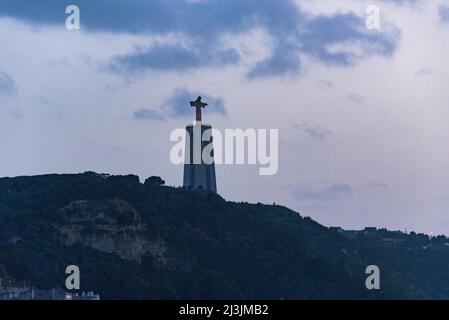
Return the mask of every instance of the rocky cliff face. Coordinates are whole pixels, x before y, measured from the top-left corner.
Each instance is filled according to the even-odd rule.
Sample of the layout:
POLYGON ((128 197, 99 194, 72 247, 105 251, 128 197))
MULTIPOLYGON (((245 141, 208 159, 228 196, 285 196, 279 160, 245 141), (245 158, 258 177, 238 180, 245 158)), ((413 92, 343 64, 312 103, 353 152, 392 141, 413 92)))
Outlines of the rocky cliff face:
POLYGON ((119 199, 113 199, 111 200, 80 200, 72 202, 67 206, 59 209, 59 214, 63 215, 63 222, 55 225, 61 235, 61 241, 68 246, 78 243, 88 247, 108 253, 115 253, 124 259, 133 260, 140 262, 143 255, 148 253, 155 257, 161 264, 166 262, 164 255, 166 251, 166 246, 161 239, 155 239, 151 240, 146 237, 145 233, 147 226, 143 221, 139 212, 125 200, 119 199))

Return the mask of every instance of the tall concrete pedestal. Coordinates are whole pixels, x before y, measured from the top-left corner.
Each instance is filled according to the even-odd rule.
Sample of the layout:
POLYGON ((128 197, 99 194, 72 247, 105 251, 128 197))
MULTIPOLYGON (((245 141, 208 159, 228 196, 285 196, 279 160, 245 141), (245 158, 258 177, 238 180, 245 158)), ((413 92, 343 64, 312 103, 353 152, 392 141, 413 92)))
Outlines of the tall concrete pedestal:
POLYGON ((212 135, 209 135, 210 139, 206 141, 202 141, 203 134, 207 129, 212 129, 210 125, 204 124, 198 121, 192 125, 188 125, 186 128, 186 138, 184 171, 183 186, 193 190, 198 189, 207 190, 211 192, 217 193, 215 169, 215 165, 213 161, 213 148, 212 143, 213 139, 212 135), (206 164, 202 156, 204 148, 207 148, 206 152, 212 156, 212 161, 206 160, 206 164))

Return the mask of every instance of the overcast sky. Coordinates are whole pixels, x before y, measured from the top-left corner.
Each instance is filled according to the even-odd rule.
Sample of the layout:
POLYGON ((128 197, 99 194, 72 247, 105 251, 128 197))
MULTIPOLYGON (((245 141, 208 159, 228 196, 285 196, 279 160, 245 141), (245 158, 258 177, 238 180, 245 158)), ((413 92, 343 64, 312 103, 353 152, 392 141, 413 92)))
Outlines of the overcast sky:
POLYGON ((0 0, 0 176, 10 176, 93 171, 114 174, 138 174, 142 180, 151 175, 160 175, 170 185, 182 185, 182 166, 173 166, 169 159, 171 130, 183 127, 195 117, 187 102, 201 93, 209 104, 203 119, 217 128, 279 128, 279 172, 273 176, 260 176, 258 165, 218 165, 217 170, 218 191, 227 200, 283 204, 328 226, 335 225, 351 228, 371 226, 449 234, 449 0, 297 0, 200 0, 108 1, 104 0, 54 1, 0 0), (65 7, 76 3, 81 11, 81 30, 65 29, 65 7), (373 3, 380 8, 381 30, 369 30, 365 27, 366 7, 373 3))

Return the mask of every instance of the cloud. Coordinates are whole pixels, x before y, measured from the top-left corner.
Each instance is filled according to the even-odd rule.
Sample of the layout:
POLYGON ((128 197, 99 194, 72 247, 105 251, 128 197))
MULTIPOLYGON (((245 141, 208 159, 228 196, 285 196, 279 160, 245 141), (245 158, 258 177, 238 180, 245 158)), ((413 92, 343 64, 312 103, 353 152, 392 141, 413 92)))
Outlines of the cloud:
POLYGON ((161 112, 156 110, 148 109, 143 108, 143 109, 136 110, 133 115, 134 115, 134 119, 139 120, 148 120, 161 121, 165 120, 165 118, 163 114, 161 114, 161 112))
POLYGON ((346 98, 350 101, 356 104, 362 104, 364 102, 365 98, 362 96, 358 94, 353 93, 348 95, 347 96, 346 98))
POLYGON ((256 64, 252 70, 248 74, 248 78, 252 79, 255 78, 288 74, 295 75, 299 73, 300 69, 300 61, 298 56, 299 52, 295 50, 293 46, 282 45, 278 44, 274 50, 269 58, 256 64))
POLYGON ((208 108, 207 114, 218 114, 223 116, 227 116, 227 112, 225 108, 224 101, 221 97, 215 97, 204 94, 198 91, 190 91, 184 88, 178 88, 173 91, 171 96, 165 101, 163 108, 166 109, 168 115, 173 118, 182 117, 192 117, 192 109, 190 106, 189 102, 196 99, 196 97, 201 96, 204 102, 208 103, 207 110, 208 108))
POLYGON ((353 65, 361 59, 374 55, 391 56, 396 48, 397 42, 400 34, 398 29, 392 26, 388 26, 389 32, 385 33, 374 32, 366 30, 364 26, 364 18, 351 13, 344 13, 346 14, 323 15, 312 18, 304 26, 304 31, 301 35, 303 51, 323 63, 330 64, 348 66, 353 65))
MULTIPOLYGON (((314 16, 304 11, 291 0, 215 0, 211 1, 163 0, 142 1, 136 0, 121 1, 117 0, 77 0, 81 15, 81 28, 90 32, 100 31, 134 33, 163 36, 173 36, 186 41, 180 43, 166 44, 157 43, 147 48, 136 48, 133 52, 115 57, 111 62, 111 69, 115 71, 129 72, 162 71, 185 71, 189 69, 213 66, 237 65, 242 59, 230 43, 225 44, 223 38, 244 34, 256 28, 264 30, 272 40, 271 54, 265 59, 250 66, 246 76, 251 79, 263 77, 281 76, 286 74, 297 75, 301 70, 300 54, 310 56, 320 63, 350 66, 371 55, 390 56, 395 50, 398 40, 398 31, 394 28, 373 32, 364 27, 364 18, 354 13, 340 13, 314 16), (336 50, 336 45, 344 48, 336 50)), ((8 16, 34 23, 58 25, 63 27, 65 7, 70 1, 61 1, 55 2, 50 0, 34 1, 29 3, 0 0, 0 15, 8 16)))
POLYGON ((112 62, 110 68, 115 71, 119 72, 124 71, 134 73, 149 69, 163 71, 169 70, 178 71, 183 71, 192 68, 211 66, 222 66, 236 63, 240 60, 240 56, 235 49, 221 50, 214 48, 188 48, 178 45, 168 44, 159 44, 148 50, 139 49, 137 52, 127 55, 123 55, 115 57, 112 62))
POLYGON ((399 5, 410 4, 414 4, 420 1, 423 1, 421 0, 381 0, 384 2, 392 2, 399 5))
MULTIPOLYGON (((237 10, 234 14, 242 17, 238 22, 239 28, 224 25, 222 30, 215 29, 216 37, 210 39, 210 32, 196 34, 194 39, 189 46, 181 45, 158 45, 123 56, 116 57, 113 62, 116 70, 136 71, 155 70, 174 70, 183 71, 191 68, 237 64, 242 59, 234 48, 223 48, 223 44, 219 41, 220 37, 230 32, 241 33, 248 31, 252 27, 261 27, 268 32, 273 40, 273 47, 268 58, 257 62, 251 67, 247 74, 249 79, 286 75, 298 75, 301 70, 300 54, 305 54, 314 58, 318 62, 331 65, 350 66, 355 64, 360 60, 373 55, 391 56, 396 48, 399 35, 398 29, 390 28, 390 33, 369 32, 364 29, 364 19, 352 13, 328 15, 322 15, 310 18, 306 18, 304 14, 295 7, 281 11, 285 13, 285 17, 277 17, 276 11, 272 12, 254 7, 247 17, 237 10), (279 18, 285 22, 281 23, 275 20, 279 18), (252 20, 252 16, 260 17, 252 20), (253 21, 244 23, 241 21, 253 21)), ((280 6, 288 7, 289 1, 281 1, 280 6)), ((264 1, 265 6, 271 1, 264 1)))
POLYGON ((7 95, 16 93, 17 89, 14 79, 6 73, 2 71, 0 71, 0 94, 5 94, 7 95))
POLYGON ((440 5, 438 9, 438 11, 441 22, 448 23, 449 23, 449 6, 441 5, 440 5))
POLYGON ((341 183, 337 183, 324 188, 324 189, 317 190, 313 188, 308 184, 304 184, 297 186, 292 189, 292 195, 297 199, 307 201, 321 202, 324 201, 330 201, 348 197, 352 195, 353 191, 351 187, 347 184, 341 183))
POLYGON ((333 133, 329 130, 325 128, 321 127, 317 125, 303 124, 298 124, 293 127, 297 130, 300 130, 304 132, 310 136, 314 138, 320 139, 324 139, 328 136, 332 134, 333 133))
POLYGON ((224 100, 220 97, 215 97, 196 91, 191 91, 184 88, 178 88, 173 90, 171 94, 163 103, 158 110, 142 108, 135 111, 133 115, 135 120, 144 120, 163 121, 169 118, 175 118, 192 117, 193 112, 189 102, 196 99, 200 95, 204 102, 208 103, 207 110, 207 114, 218 114, 223 116, 227 116, 227 112, 225 107, 224 100))
POLYGON ((318 83, 328 88, 332 88, 334 87, 334 83, 332 81, 326 80, 319 80, 318 83))
POLYGON ((379 190, 379 189, 382 190, 387 191, 391 190, 391 187, 385 183, 376 181, 377 182, 371 182, 369 185, 370 188, 376 190, 376 189, 379 190))
POLYGON ((419 77, 424 76, 431 75, 435 73, 435 70, 430 68, 423 68, 419 70, 414 74, 415 77, 419 77))

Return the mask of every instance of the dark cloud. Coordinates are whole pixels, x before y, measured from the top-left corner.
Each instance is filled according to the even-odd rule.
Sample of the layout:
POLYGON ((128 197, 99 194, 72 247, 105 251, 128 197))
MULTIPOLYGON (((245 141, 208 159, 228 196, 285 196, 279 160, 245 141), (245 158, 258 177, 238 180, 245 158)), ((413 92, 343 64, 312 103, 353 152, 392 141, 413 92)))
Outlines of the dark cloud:
POLYGON ((438 9, 439 16, 441 21, 445 23, 449 23, 449 6, 444 5, 440 5, 438 9))
POLYGON ((17 90, 15 82, 13 78, 6 73, 2 71, 0 71, 0 94, 14 94, 17 90))
POLYGON ((270 57, 263 61, 256 64, 252 70, 248 74, 249 79, 261 77, 273 76, 285 74, 289 74, 296 75, 300 70, 300 61, 298 56, 299 52, 293 46, 285 44, 278 44, 274 49, 270 57))
POLYGON ((416 74, 413 76, 418 77, 431 75, 435 73, 435 70, 431 68, 423 68, 421 69, 414 73, 416 74))
POLYGON ((356 104, 362 104, 364 102, 365 98, 362 96, 358 94, 354 93, 350 94, 346 97, 349 101, 350 101, 356 104))
POLYGON ((374 55, 379 55, 388 56, 392 55, 396 47, 399 35, 399 31, 392 26, 389 34, 371 31, 367 31, 364 26, 364 18, 351 13, 337 14, 329 16, 320 16, 312 18, 306 23, 304 31, 301 37, 303 49, 302 50, 323 63, 330 64, 347 66, 355 64, 361 59, 374 55), (335 51, 330 48, 335 45, 339 45, 344 49, 335 51), (356 51, 352 50, 353 46, 358 49, 356 51))
POLYGON ((320 190, 313 189, 310 185, 306 184, 300 185, 292 189, 292 193, 294 197, 300 200, 309 201, 329 201, 344 198, 351 196, 353 192, 352 188, 348 184, 338 183, 339 184, 334 184, 320 190))
POLYGON ((159 44, 148 50, 139 49, 137 52, 127 55, 119 56, 115 58, 111 65, 111 70, 119 72, 123 71, 130 72, 139 72, 150 69, 155 70, 162 70, 183 71, 189 68, 211 66, 220 66, 237 63, 241 58, 235 49, 222 50, 215 48, 188 48, 175 45, 163 45, 159 44))
POLYGON ((136 110, 133 115, 134 115, 134 118, 138 120, 148 120, 161 121, 165 120, 165 118, 161 112, 156 110, 148 109, 143 108, 143 109, 136 110))
POLYGON ((204 102, 208 103, 207 110, 207 114, 219 114, 227 117, 227 112, 225 108, 224 102, 223 98, 210 96, 206 94, 196 91, 190 91, 183 88, 179 88, 174 90, 172 94, 165 102, 163 107, 167 112, 170 117, 192 117, 192 109, 189 104, 189 101, 195 100, 199 96, 201 96, 204 102))
POLYGON ((333 133, 329 130, 325 128, 321 127, 317 125, 303 124, 298 124, 293 127, 297 130, 303 131, 305 133, 314 138, 320 139, 324 139, 328 136, 332 134, 333 133))
POLYGON ((172 118, 193 117, 194 113, 189 103, 190 101, 194 100, 199 96, 201 96, 204 102, 208 103, 207 110, 207 114, 218 114, 223 116, 227 116, 227 112, 225 108, 224 100, 219 97, 215 97, 196 91, 191 91, 184 88, 176 88, 172 93, 164 102, 158 110, 142 108, 135 111, 133 115, 136 120, 144 120, 163 121, 168 118, 172 118))
MULTIPOLYGON (((111 64, 112 70, 130 72, 153 70, 171 70, 184 71, 190 68, 236 64, 241 60, 237 52, 232 47, 224 48, 220 40, 224 35, 242 34, 255 27, 260 27, 270 34, 275 44, 270 57, 255 64, 248 72, 248 78, 265 77, 299 73, 301 69, 300 53, 313 57, 321 63, 348 66, 355 64, 360 59, 373 55, 389 56, 394 52, 398 40, 397 33, 372 32, 364 28, 364 18, 353 13, 313 16, 300 9, 291 0, 215 0, 211 1, 159 0, 146 1, 134 0, 123 1, 119 0, 77 0, 81 13, 81 28, 91 31, 101 31, 124 32, 160 35, 176 34, 188 38, 188 44, 158 44, 146 49, 141 48, 125 56, 116 57, 111 64), (359 46, 358 54, 350 51, 334 52, 328 48, 335 44, 359 46)), ((44 0, 31 2, 0 0, 0 15, 9 16, 36 23, 56 24, 64 26, 65 8, 71 1, 58 1, 44 0)))

